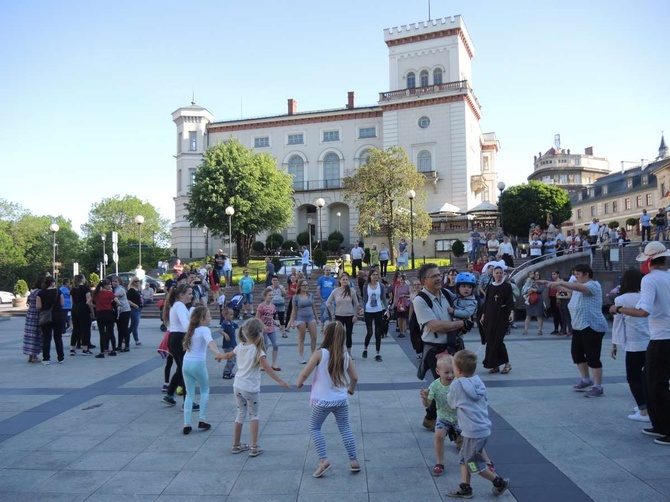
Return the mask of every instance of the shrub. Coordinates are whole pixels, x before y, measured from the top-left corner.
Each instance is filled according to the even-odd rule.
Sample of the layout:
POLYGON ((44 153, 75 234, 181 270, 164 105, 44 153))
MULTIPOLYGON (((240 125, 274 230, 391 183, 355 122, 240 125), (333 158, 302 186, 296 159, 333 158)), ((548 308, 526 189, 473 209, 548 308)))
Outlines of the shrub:
POLYGON ((269 250, 275 250, 279 248, 282 244, 284 240, 283 235, 276 233, 272 233, 274 234, 270 234, 266 240, 266 248, 269 250))
POLYGON ((282 267, 282 263, 280 259, 278 257, 274 257, 271 261, 273 263, 275 270, 275 274, 278 274, 281 267, 282 267))
POLYGON ((340 245, 344 242, 344 236, 341 232, 337 231, 333 231, 328 237, 328 241, 337 240, 340 245))
POLYGON ((636 218, 628 218, 626 221, 626 225, 632 227, 634 227, 638 225, 638 219, 636 218))
POLYGON ((258 254, 263 253, 264 249, 265 249, 265 245, 263 242, 259 241, 254 241, 252 244, 252 250, 258 254))
POLYGON ((452 251, 455 257, 461 257, 465 252, 465 248, 463 242, 457 239, 452 243, 452 251))
POLYGON ((612 221, 608 223, 608 227, 611 229, 616 229, 620 226, 618 221, 612 221))
POLYGON ((299 251, 299 244, 295 241, 289 240, 287 240, 283 242, 281 246, 283 250, 289 251, 293 250, 294 251, 299 251))
POLYGON ((328 250, 334 253, 338 252, 340 248, 341 242, 335 239, 331 239, 330 241, 329 239, 327 246, 328 250))
POLYGON ((315 265, 319 267, 323 267, 327 262, 327 257, 326 252, 321 249, 317 249, 313 251, 313 260, 315 265))
POLYGON ((309 236, 308 232, 305 231, 298 234, 296 239, 299 245, 301 246, 305 246, 309 245, 309 236))
POLYGON ((88 279, 90 286, 95 287, 100 282, 100 278, 98 274, 94 272, 92 272, 91 274, 90 272, 88 279))
POLYGON ((13 291, 16 297, 24 297, 28 295, 29 291, 28 285, 27 284, 25 280, 21 279, 19 279, 16 283, 14 287, 13 291))

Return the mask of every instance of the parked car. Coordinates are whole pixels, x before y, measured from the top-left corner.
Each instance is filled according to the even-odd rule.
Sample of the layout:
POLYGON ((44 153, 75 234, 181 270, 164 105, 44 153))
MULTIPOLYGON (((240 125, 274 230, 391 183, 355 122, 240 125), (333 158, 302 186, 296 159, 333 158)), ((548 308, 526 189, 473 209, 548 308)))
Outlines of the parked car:
POLYGON ((0 291, 0 304, 5 303, 11 303, 15 296, 13 293, 4 291, 0 291))
MULTIPOLYGON (((302 259, 299 257, 295 258, 286 258, 280 259, 282 265, 277 274, 285 276, 291 273, 291 269, 295 267, 298 272, 302 271, 302 259)), ((307 273, 310 274, 313 269, 315 270, 319 268, 314 265, 310 260, 310 264, 307 267, 307 273)))
MULTIPOLYGON (((154 291, 154 293, 159 293, 164 292, 165 284, 162 280, 153 277, 145 274, 145 280, 154 291)), ((123 280, 125 285, 127 286, 131 278, 136 275, 132 272, 121 272, 117 275, 123 280)), ((105 278, 109 279, 117 274, 110 274, 105 278)))

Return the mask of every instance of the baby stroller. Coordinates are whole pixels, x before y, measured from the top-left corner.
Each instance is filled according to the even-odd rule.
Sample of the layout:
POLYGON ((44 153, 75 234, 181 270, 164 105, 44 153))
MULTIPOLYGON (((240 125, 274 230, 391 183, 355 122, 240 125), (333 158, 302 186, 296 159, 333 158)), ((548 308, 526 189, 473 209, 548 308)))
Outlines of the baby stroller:
POLYGON ((234 295, 226 305, 227 308, 231 308, 234 312, 234 316, 238 318, 243 307, 244 303, 244 295, 240 293, 234 295))

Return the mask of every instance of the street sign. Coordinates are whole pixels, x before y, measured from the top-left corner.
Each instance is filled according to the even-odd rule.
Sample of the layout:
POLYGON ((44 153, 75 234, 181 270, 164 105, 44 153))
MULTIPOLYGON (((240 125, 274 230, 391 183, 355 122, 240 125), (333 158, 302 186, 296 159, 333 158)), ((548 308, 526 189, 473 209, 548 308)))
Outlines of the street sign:
POLYGON ((114 253, 118 252, 118 243, 116 242, 115 241, 112 245, 112 249, 114 253))
POLYGON ((114 243, 118 243, 118 232, 114 231, 112 233, 112 242, 114 243))
POLYGON ((118 263, 119 259, 118 253, 114 252, 112 256, 113 261, 114 263, 118 263))
POLYGON ((107 265, 108 265, 108 255, 105 253, 103 257, 104 259, 104 264, 107 265))

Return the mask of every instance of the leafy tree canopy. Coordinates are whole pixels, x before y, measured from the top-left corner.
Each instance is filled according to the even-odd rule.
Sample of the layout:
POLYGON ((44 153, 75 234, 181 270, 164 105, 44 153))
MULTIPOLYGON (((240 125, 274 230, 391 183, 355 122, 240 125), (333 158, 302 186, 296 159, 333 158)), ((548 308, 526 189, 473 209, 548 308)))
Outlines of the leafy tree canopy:
POLYGON ((511 187, 503 192, 500 205, 503 213, 504 230, 512 235, 523 236, 528 234, 531 223, 535 223, 546 229, 547 214, 552 216, 554 226, 570 219, 572 209, 570 200, 566 192, 561 188, 536 181, 530 181, 529 183, 511 187))
POLYGON ((268 230, 279 230, 287 226, 293 217, 292 176, 277 169, 276 161, 267 154, 258 154, 244 147, 239 141, 232 139, 212 146, 205 153, 203 162, 194 175, 194 181, 189 192, 189 201, 186 205, 189 221, 196 226, 207 226, 215 235, 228 236, 228 217, 224 211, 231 205, 235 211, 232 221, 232 232, 237 243, 238 265, 245 266, 248 261, 249 253, 256 234, 268 230))
POLYGON ((408 190, 413 190, 417 193, 413 201, 414 223, 414 235, 420 238, 427 236, 431 228, 431 220, 428 214, 423 208, 426 196, 424 175, 416 171, 416 167, 410 162, 405 151, 400 147, 392 147, 384 151, 372 149, 365 164, 344 178, 344 188, 345 198, 353 203, 359 213, 359 220, 355 230, 359 235, 366 236, 382 233, 387 237, 389 250, 393 248, 393 243, 397 238, 410 236, 410 202, 407 196, 408 190))

